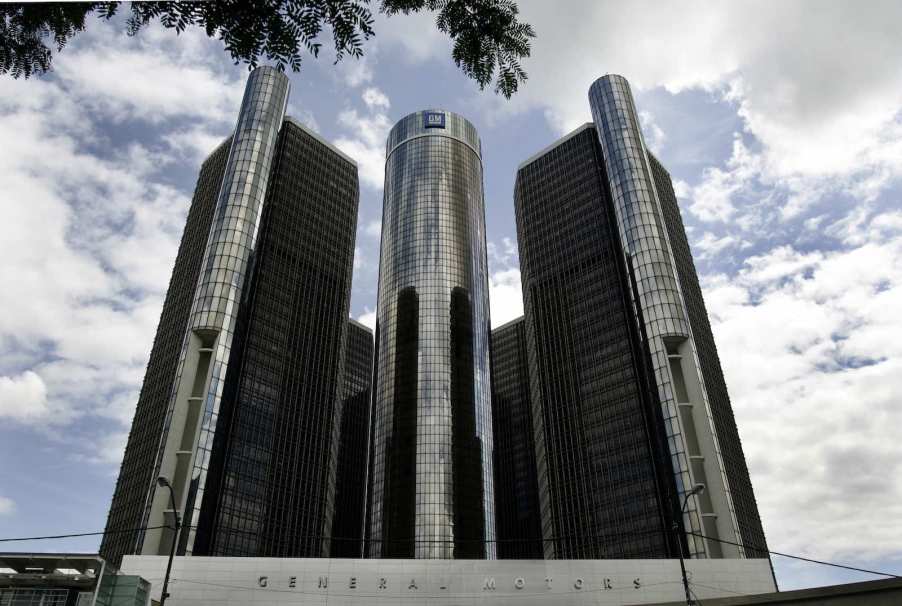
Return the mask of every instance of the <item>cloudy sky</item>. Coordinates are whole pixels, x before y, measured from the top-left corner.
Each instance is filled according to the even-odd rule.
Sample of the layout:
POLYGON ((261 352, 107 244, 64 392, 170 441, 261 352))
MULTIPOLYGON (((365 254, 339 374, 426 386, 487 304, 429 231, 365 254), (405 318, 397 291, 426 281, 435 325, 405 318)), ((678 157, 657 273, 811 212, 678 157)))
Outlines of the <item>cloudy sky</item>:
MULTIPOLYGON (((902 210, 902 3, 795 2, 791 3, 669 3, 570 1, 565 5, 532 0, 520 2, 524 18, 537 27, 527 84, 511 102, 479 90, 453 67, 448 43, 436 32, 428 15, 381 20, 363 61, 308 60, 293 78, 289 111, 359 161, 361 196, 351 315, 371 323, 375 305, 385 137, 392 124, 411 111, 436 106, 459 112, 475 123, 483 139, 493 325, 522 314, 512 194, 516 165, 588 119, 587 86, 603 73, 622 73, 634 86, 647 141, 674 176, 771 549, 902 574, 902 210)), ((55 58, 53 74, 25 81, 0 80, 0 525, 0 538, 102 530, 199 164, 234 124, 247 70, 231 64, 219 43, 192 31, 180 37, 155 27, 129 39, 121 22, 90 21, 88 31, 55 58)), ((873 578, 776 557, 777 580, 785 588, 873 578)), ((60 541, 1 544, 12 550, 96 551, 97 537, 60 541)))

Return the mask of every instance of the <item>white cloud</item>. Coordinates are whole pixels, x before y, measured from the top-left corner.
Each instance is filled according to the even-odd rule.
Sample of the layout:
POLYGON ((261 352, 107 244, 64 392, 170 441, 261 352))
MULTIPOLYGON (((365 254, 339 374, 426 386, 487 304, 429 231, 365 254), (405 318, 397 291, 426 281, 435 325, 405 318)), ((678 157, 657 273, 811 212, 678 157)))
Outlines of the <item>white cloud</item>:
POLYGON ((676 178, 673 182, 673 187, 675 195, 678 199, 683 199, 687 198, 690 194, 691 188, 688 183, 684 181, 676 178))
POLYGON ((169 145, 173 151, 181 157, 190 160, 199 166, 229 134, 228 129, 213 129, 202 127, 193 127, 185 130, 179 130, 166 134, 163 138, 169 145))
POLYGON ((731 218, 736 210, 733 199, 736 194, 748 187, 753 179, 759 177, 761 169, 759 156, 751 153, 737 134, 733 142, 732 154, 726 164, 726 170, 714 167, 705 168, 701 182, 687 193, 687 197, 691 199, 689 210, 702 221, 711 222, 717 221, 724 222, 731 218))
POLYGON ((338 123, 348 129, 352 129, 355 135, 368 147, 375 147, 380 146, 384 148, 389 128, 388 116, 383 113, 378 112, 372 113, 366 116, 362 116, 355 110, 348 110, 341 112, 338 116, 338 123))
POLYGON ((29 370, 24 372, 17 376, 0 376, 0 417, 23 423, 42 422, 48 418, 51 412, 47 402, 47 386, 37 373, 29 370))
POLYGON ((487 254, 490 271, 496 271, 498 267, 505 268, 511 268, 518 267, 518 255, 517 244, 511 237, 502 237, 500 244, 490 241, 487 244, 487 254))
POLYGON ((110 463, 118 458, 122 432, 129 425, 189 203, 189 194, 172 186, 168 178, 173 146, 182 150, 182 158, 194 160, 209 153, 220 142, 225 120, 234 120, 243 87, 239 70, 220 70, 203 50, 207 36, 165 34, 151 28, 135 38, 122 37, 112 24, 100 23, 81 36, 54 60, 55 71, 48 77, 12 82, 0 89, 0 163, 0 207, 6 219, 0 224, 0 250, 9 287, 0 291, 0 415, 50 430, 91 416, 90 442, 109 451, 94 460, 110 463))
POLYGON ((376 310, 368 307, 364 307, 365 312, 357 317, 358 321, 363 324, 375 331, 376 320, 377 320, 376 310))
POLYGON ((355 88, 372 81, 374 76, 374 66, 378 52, 378 48, 374 43, 367 47, 365 56, 360 58, 346 57, 338 63, 332 66, 332 68, 339 79, 346 85, 350 87, 355 88))
POLYGON ((499 326, 522 315, 523 315, 522 289, 519 268, 510 268, 490 274, 489 282, 489 290, 491 317, 491 323, 493 327, 499 326))
POLYGON ((801 253, 795 250, 790 246, 784 245, 771 250, 765 255, 753 256, 745 260, 746 269, 741 274, 742 281, 753 286, 774 285, 788 277, 795 277, 808 271, 815 267, 823 261, 824 255, 817 251, 810 253, 801 253))
POLYGON ((700 251, 700 254, 696 255, 695 259, 705 259, 716 258, 729 249, 742 246, 746 243, 732 235, 726 235, 719 238, 710 232, 705 232, 700 239, 693 242, 693 250, 700 251))
MULTIPOLYGON (((729 230, 746 242, 778 236, 796 243, 793 222, 809 230, 808 241, 815 244, 823 242, 821 232, 842 239, 844 229, 851 229, 873 217, 876 192, 882 185, 875 185, 873 177, 798 174, 789 176, 775 174, 768 166, 766 152, 752 152, 739 133, 735 133, 731 155, 722 167, 706 167, 696 185, 680 184, 681 198, 687 202, 686 207, 693 217, 706 224, 706 229, 729 230), (826 213, 833 217, 833 223, 825 225, 826 213)), ((691 222, 686 228, 691 231, 691 222)))
POLYGON ((364 90, 362 97, 364 102, 369 109, 388 109, 390 106, 390 102, 387 96, 377 88, 371 87, 364 90))
MULTIPOLYGON (((855 4, 800 1, 787 6, 746 1, 722 3, 699 2, 664 4, 648 0, 628 3, 592 0, 572 1, 563 12, 557 4, 540 0, 520 1, 522 20, 534 24, 538 36, 532 40, 532 56, 523 63, 530 78, 510 102, 485 92, 475 102, 493 116, 504 116, 532 109, 541 110, 556 131, 566 133, 589 119, 587 92, 592 81, 607 73, 619 73, 629 80, 637 93, 661 86, 673 93, 694 89, 713 91, 735 104, 748 132, 761 142, 763 169, 767 175, 854 177, 873 196, 902 172, 902 71, 898 66, 902 40, 888 24, 902 22, 902 4, 890 1, 871 3, 864 12, 855 4)), ((397 43, 406 44, 411 57, 427 60, 442 60, 437 53, 417 53, 423 34, 415 31, 408 42, 400 35, 397 43)), ((653 127, 644 133, 653 145, 660 145, 653 127)), ((715 219, 729 212, 715 209, 715 219)))
POLYGON ((385 112, 390 104, 388 98, 378 89, 370 88, 363 92, 362 98, 368 109, 367 114, 360 114, 356 109, 349 109, 338 113, 338 123, 349 133, 335 141, 336 146, 357 161, 362 183, 380 191, 384 184, 385 156, 385 144, 392 123, 385 112))
POLYGON ((667 139, 666 135, 662 129, 657 123, 653 115, 647 111, 639 111, 641 126, 646 144, 653 154, 659 155, 663 146, 667 139))
POLYGON ((16 510, 16 504, 11 498, 0 496, 0 515, 12 515, 16 510))
POLYGON ((517 245, 515 241, 508 237, 502 237, 500 242, 491 241, 487 242, 487 252, 489 271, 489 290, 491 325, 496 327, 523 315, 522 290, 517 245))
POLYGON ((89 460, 105 465, 115 470, 118 476, 118 467, 121 463, 122 459, 129 435, 127 431, 117 431, 106 435, 101 439, 100 443, 96 445, 96 449, 89 460))
MULTIPOLYGON (((364 185, 377 189, 382 189, 384 182, 384 169, 385 159, 384 146, 374 146, 368 145, 362 139, 341 137, 335 140, 336 147, 357 161, 361 180, 364 185)), ((357 118, 355 111, 353 116, 345 116, 345 118, 357 118)), ((349 123, 350 119, 341 121, 345 124, 349 123)))
POLYGON ((399 56, 405 61, 412 63, 421 63, 429 60, 450 61, 452 45, 449 38, 438 30, 436 26, 436 15, 428 11, 422 11, 406 15, 400 14, 389 18, 381 14, 376 17, 376 23, 374 27, 379 44, 389 48, 400 50, 399 56))
POLYGON ((314 115, 310 110, 302 108, 294 103, 289 96, 288 108, 286 114, 286 115, 292 117, 308 127, 312 130, 317 132, 320 130, 320 126, 314 115))
POLYGON ((898 553, 902 530, 896 522, 902 515, 902 486, 895 479, 902 475, 902 449, 894 430, 902 424, 902 410, 898 408, 899 378, 902 374, 902 323, 897 312, 902 306, 902 230, 887 227, 868 243, 846 250, 804 253, 785 245, 749 259, 736 277, 718 276, 707 281, 706 299, 770 545, 791 553, 805 553, 828 559, 876 558, 898 553))
POLYGON ((115 121, 139 119, 157 123, 176 117, 191 117, 203 120, 232 121, 237 113, 243 92, 243 79, 233 71, 228 75, 197 59, 210 54, 202 51, 221 43, 206 40, 201 32, 190 31, 176 38, 174 32, 154 26, 134 37, 130 37, 114 24, 97 23, 92 26, 91 35, 79 36, 71 46, 54 58, 54 72, 70 93, 76 95, 93 111, 115 121))
POLYGON ((367 223, 365 227, 364 232, 367 236, 374 238, 381 238, 381 233, 382 225, 381 218, 377 220, 373 220, 367 223))
POLYGON ((5 311, 0 323, 0 334, 28 343, 43 339, 56 344, 56 354, 103 364, 128 351, 130 360, 146 356, 146 341, 135 342, 135 338, 146 337, 147 323, 151 324, 169 274, 187 203, 185 195, 168 187, 143 180, 145 167, 134 153, 123 161, 105 160, 80 150, 78 140, 55 132, 53 123, 41 122, 28 110, 0 115, 0 136, 9 143, 0 150, 0 175, 6 187, 0 199, 8 220, 0 228, 4 263, 29 270, 16 273, 14 290, 0 292, 0 303, 5 311), (31 169, 36 165, 43 166, 39 173, 31 169), (149 290, 152 298, 144 299, 149 290))

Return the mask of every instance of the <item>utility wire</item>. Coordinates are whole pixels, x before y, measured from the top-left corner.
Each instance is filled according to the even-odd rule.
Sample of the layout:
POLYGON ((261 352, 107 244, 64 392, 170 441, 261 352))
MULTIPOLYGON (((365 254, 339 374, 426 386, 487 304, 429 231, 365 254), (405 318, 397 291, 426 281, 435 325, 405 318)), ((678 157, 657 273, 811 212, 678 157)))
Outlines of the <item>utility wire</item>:
MULTIPOLYGON (((828 566, 881 576, 896 578, 902 578, 900 575, 867 569, 779 552, 712 537, 697 533, 687 531, 686 534, 718 542, 768 553, 772 555, 828 566)), ((94 532, 28 537, 0 538, 0 543, 22 541, 60 539, 151 530, 172 527, 167 525, 94 532)), ((390 540, 378 540, 370 539, 369 542, 435 543, 455 542, 459 543, 472 542, 476 540, 465 539, 455 541, 406 539, 390 540)), ((479 541, 486 543, 543 542, 547 541, 564 540, 571 537, 559 537, 547 539, 498 539, 479 541)), ((580 537, 584 540, 593 539, 601 539, 624 536, 633 536, 639 534, 647 534, 652 531, 644 532, 620 533, 608 535, 587 536, 580 537)), ((353 541, 364 542, 364 539, 314 536, 309 536, 305 538, 336 541, 353 541)))
POLYGON ((902 578, 902 576, 891 573, 882 572, 845 565, 779 552, 764 549, 750 545, 746 545, 718 538, 710 537, 702 534, 687 531, 686 534, 736 546, 742 547, 783 557, 829 566, 877 575, 895 578, 902 578))
POLYGON ((110 534, 133 532, 163 528, 171 528, 171 526, 165 525, 159 526, 145 527, 130 529, 111 530, 105 531, 57 535, 25 537, 7 538, 0 538, 0 542, 9 542, 35 540, 55 539, 59 539, 110 534))

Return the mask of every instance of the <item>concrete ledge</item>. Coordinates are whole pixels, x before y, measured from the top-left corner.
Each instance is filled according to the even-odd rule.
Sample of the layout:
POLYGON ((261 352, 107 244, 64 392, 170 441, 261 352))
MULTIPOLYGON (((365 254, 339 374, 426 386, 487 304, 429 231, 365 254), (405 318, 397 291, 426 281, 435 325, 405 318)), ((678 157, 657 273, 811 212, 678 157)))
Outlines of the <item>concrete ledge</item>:
MULTIPOLYGON (((606 560, 465 560, 254 558, 256 557, 175 557, 169 588, 171 594, 167 606, 307 605, 365 605, 432 604, 444 606, 520 605, 609 606, 628 604, 655 604, 678 600, 684 594, 678 560, 660 559, 606 560)), ((775 590, 769 563, 766 559, 689 560, 686 567, 698 585, 698 596, 706 606, 711 598, 756 594, 775 590)), ((125 556, 122 571, 139 575, 152 582, 151 596, 158 599, 167 560, 165 556, 125 556)))

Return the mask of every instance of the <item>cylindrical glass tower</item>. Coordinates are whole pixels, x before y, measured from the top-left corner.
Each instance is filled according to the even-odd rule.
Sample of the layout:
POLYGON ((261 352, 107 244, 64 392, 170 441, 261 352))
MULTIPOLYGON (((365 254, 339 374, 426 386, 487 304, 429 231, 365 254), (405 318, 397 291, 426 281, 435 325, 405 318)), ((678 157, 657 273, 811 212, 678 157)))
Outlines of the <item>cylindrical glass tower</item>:
POLYGON ((373 471, 369 488, 369 556, 374 557, 419 558, 495 558, 489 353, 490 332, 481 146, 476 130, 466 119, 449 112, 428 109, 403 118, 391 130, 387 143, 376 339, 377 360, 374 381, 373 471))
MULTIPOLYGON (((255 68, 248 79, 209 235, 179 361, 177 373, 158 450, 154 480, 160 475, 170 478, 178 508, 183 511, 182 527, 178 553, 192 555, 201 503, 204 496, 211 449, 218 419, 223 387, 250 256, 255 246, 277 139, 286 109, 290 85, 289 78, 270 66, 255 68)), ((168 491, 159 489, 154 481, 148 488, 144 517, 145 525, 150 527, 141 544, 143 554, 167 554, 173 537, 162 526, 174 526, 168 491)))
POLYGON ((736 544, 740 536, 719 445, 698 363, 690 325, 669 241, 630 86, 621 75, 607 75, 593 82, 589 92, 589 100, 609 180, 624 258, 634 283, 634 306, 640 311, 665 424, 677 492, 681 503, 696 484, 705 485, 705 494, 688 497, 683 520, 690 557, 721 557, 725 550, 713 540, 702 540, 698 537, 719 535, 736 544))

